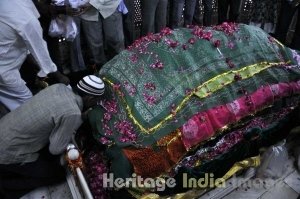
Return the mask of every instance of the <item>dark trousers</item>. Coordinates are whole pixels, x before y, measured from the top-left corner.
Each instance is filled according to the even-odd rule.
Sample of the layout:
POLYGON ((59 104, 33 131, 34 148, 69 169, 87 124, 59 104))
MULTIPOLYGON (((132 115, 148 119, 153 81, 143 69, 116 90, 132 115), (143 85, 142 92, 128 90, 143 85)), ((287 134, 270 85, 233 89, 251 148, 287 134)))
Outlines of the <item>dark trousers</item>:
POLYGON ((212 11, 213 13, 212 6, 212 0, 202 0, 202 1, 204 8, 203 21, 202 23, 200 19, 201 17, 201 13, 199 0, 197 0, 196 3, 194 15, 193 22, 194 23, 197 25, 209 26, 212 25, 212 11))
POLYGON ((287 42, 286 41, 287 33, 289 29, 289 27, 292 21, 294 15, 297 10, 298 10, 298 14, 296 26, 291 45, 290 46, 290 47, 295 49, 300 50, 300 5, 296 6, 298 7, 293 7, 290 3, 285 0, 282 0, 281 10, 280 12, 278 24, 276 30, 275 37, 276 35, 277 39, 283 43, 287 42))
POLYGON ((128 12, 127 14, 123 16, 124 31, 125 41, 125 46, 128 46, 132 44, 139 36, 136 32, 135 17, 135 0, 124 0, 124 2, 128 10, 128 12))
POLYGON ((225 21, 232 22, 237 22, 238 16, 239 18, 240 10, 240 6, 241 0, 218 0, 218 22, 219 24, 225 22, 225 21), (229 17, 227 17, 228 10, 229 8, 229 17))
POLYGON ((42 186, 46 186, 54 184, 61 182, 65 179, 65 171, 63 167, 59 163, 59 157, 48 154, 41 152, 39 158, 34 162, 27 163, 23 164, 10 164, 8 165, 0 164, 0 199, 15 199, 19 198, 34 189, 42 186))
POLYGON ((204 26, 208 26, 212 25, 212 0, 203 0, 202 3, 203 1, 204 9, 203 24, 204 26))
POLYGON ((184 26, 191 25, 192 23, 193 18, 195 10, 196 2, 196 0, 173 0, 172 12, 171 27, 174 28, 178 28, 180 24, 181 18, 182 18, 183 8, 185 8, 183 16, 184 16, 184 26))
POLYGON ((149 33, 155 33, 159 32, 164 28, 166 27, 167 16, 167 12, 168 0, 141 0, 142 18, 142 30, 141 32, 142 36, 146 35, 149 33))

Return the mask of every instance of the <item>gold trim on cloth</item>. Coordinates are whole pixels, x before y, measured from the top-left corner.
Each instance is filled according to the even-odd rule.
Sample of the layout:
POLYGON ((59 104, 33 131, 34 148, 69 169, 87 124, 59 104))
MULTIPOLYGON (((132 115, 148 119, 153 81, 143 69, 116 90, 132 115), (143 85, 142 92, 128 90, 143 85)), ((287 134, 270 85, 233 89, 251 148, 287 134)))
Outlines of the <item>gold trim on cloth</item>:
MULTIPOLYGON (((129 118, 131 118, 134 124, 140 128, 141 132, 148 134, 152 134, 158 129, 166 122, 171 119, 183 108, 193 95, 197 95, 200 99, 208 96, 224 87, 233 82, 236 81, 236 75, 240 78, 245 79, 249 78, 262 71, 271 67, 283 64, 290 63, 289 62, 276 62, 272 63, 268 62, 262 62, 247 66, 239 70, 229 71, 214 77, 200 85, 196 88, 189 94, 185 96, 185 97, 172 113, 167 116, 156 125, 150 128, 144 128, 132 114, 132 109, 128 105, 125 100, 124 96, 120 90, 117 90, 117 93, 121 99, 128 113, 129 118)), ((114 83, 105 77, 102 79, 113 87, 114 83)))
POLYGON ((253 167, 257 167, 259 166, 261 162, 260 160, 260 156, 255 156, 236 163, 233 166, 222 178, 225 180, 229 179, 231 177, 236 173, 241 170, 245 169, 246 168, 253 167))
POLYGON ((250 65, 239 70, 228 71, 228 72, 219 75, 203 83, 202 85, 198 86, 194 94, 200 98, 204 98, 219 90, 235 81, 235 77, 243 79, 246 79, 251 77, 263 71, 264 70, 276 65, 284 64, 284 62, 274 63, 263 62, 251 65, 250 65))
POLYGON ((273 38, 275 42, 283 48, 284 48, 284 45, 276 39, 274 38, 273 38))

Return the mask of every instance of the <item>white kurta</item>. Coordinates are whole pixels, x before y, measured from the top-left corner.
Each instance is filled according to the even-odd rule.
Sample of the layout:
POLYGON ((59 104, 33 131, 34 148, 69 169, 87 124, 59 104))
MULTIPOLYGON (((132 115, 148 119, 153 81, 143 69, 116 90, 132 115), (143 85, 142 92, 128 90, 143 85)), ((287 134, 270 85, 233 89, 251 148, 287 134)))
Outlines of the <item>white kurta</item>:
POLYGON ((31 53, 40 67, 40 72, 37 74, 42 77, 51 72, 54 72, 58 69, 51 59, 47 47, 46 42, 43 40, 42 29, 38 20, 39 14, 31 0, 1 0, 0 3, 0 101, 12 111, 32 96, 32 94, 21 78, 19 71, 20 68, 26 58, 28 53, 31 53))

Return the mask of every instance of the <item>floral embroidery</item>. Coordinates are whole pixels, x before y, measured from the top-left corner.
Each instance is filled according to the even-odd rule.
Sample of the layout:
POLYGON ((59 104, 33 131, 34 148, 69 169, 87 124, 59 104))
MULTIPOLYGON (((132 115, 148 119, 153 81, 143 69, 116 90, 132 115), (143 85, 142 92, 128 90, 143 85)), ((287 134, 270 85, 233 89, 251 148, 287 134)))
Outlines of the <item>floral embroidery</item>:
POLYGON ((256 107, 252 106, 254 105, 252 100, 251 96, 247 95, 246 94, 245 99, 246 104, 250 110, 254 109, 256 107))
POLYGON ((235 66, 233 62, 228 58, 226 58, 225 60, 226 64, 230 67, 228 68, 234 68, 235 66))
MULTIPOLYGON (((117 112, 117 103, 113 100, 109 101, 105 101, 103 102, 103 106, 106 111, 103 116, 103 121, 102 119, 103 127, 104 131, 106 136, 110 136, 114 133, 113 132, 109 126, 108 127, 108 123, 112 118, 112 114, 116 114, 117 112)), ((110 144, 106 138, 105 139, 100 138, 103 140, 100 140, 102 144, 110 144)))
POLYGON ((220 40, 217 40, 213 41, 213 43, 214 47, 219 48, 221 44, 221 41, 220 40))
POLYGON ((134 54, 130 56, 130 60, 134 63, 137 63, 138 59, 138 56, 135 52, 134 54))
POLYGON ((156 87, 154 83, 149 82, 144 84, 144 88, 148 90, 153 91, 157 88, 156 87))
POLYGON ((161 69, 163 69, 163 65, 164 66, 162 62, 158 60, 156 62, 150 65, 150 67, 156 69, 156 68, 161 69))
POLYGON ((292 50, 292 52, 294 60, 296 60, 297 64, 300 65, 300 54, 299 54, 294 50, 292 50))
POLYGON ((137 138, 137 136, 134 131, 131 123, 125 120, 117 122, 116 123, 114 126, 114 127, 121 135, 121 137, 119 137, 119 141, 122 142, 135 142, 137 138))
POLYGON ((143 68, 139 68, 141 69, 138 69, 138 72, 141 76, 144 72, 144 69, 143 68))
POLYGON ((189 39, 188 42, 188 43, 193 44, 196 42, 196 39, 193 37, 189 39))
POLYGON ((144 99, 149 105, 154 105, 156 103, 157 99, 153 96, 149 95, 145 93, 143 93, 144 99))
POLYGON ((204 29, 198 26, 195 26, 193 30, 192 29, 192 34, 202 39, 204 39, 210 41, 213 36, 212 32, 210 31, 204 31, 204 29))
POLYGON ((105 114, 104 112, 104 120, 109 121, 111 118, 111 114, 110 114, 106 112, 105 114))
POLYGON ((227 46, 229 49, 233 49, 235 46, 235 44, 231 41, 229 42, 228 42, 227 46))
POLYGON ((164 36, 172 34, 173 31, 169 28, 167 27, 163 29, 162 29, 160 33, 160 35, 164 36))
POLYGON ((137 91, 136 92, 136 88, 128 83, 126 80, 124 83, 124 86, 130 96, 135 96, 137 91))
POLYGON ((87 152, 87 154, 85 160, 85 166, 86 164, 85 170, 86 176, 88 179, 88 183, 94 198, 97 199, 101 198, 102 199, 109 199, 110 197, 109 190, 103 186, 103 175, 109 172, 107 161, 105 157, 102 152, 94 150, 94 151, 87 152))
POLYGON ((117 104, 115 100, 112 100, 108 101, 110 100, 105 100, 103 103, 103 105, 105 109, 107 112, 108 113, 117 113, 117 104))
POLYGON ((182 47, 183 50, 187 50, 188 46, 189 45, 183 44, 182 47))
POLYGON ((188 122, 185 123, 182 128, 182 131, 186 138, 191 139, 195 138, 197 135, 199 129, 198 126, 197 122, 192 119, 189 119, 188 122))
POLYGON ((268 36, 268 40, 272 43, 276 42, 275 41, 275 38, 270 36, 268 36))
POLYGON ((171 111, 170 111, 173 116, 177 115, 176 114, 176 106, 177 105, 173 104, 171 106, 171 111))
POLYGON ((279 85, 280 84, 274 84, 270 86, 271 92, 272 90, 273 95, 279 95, 280 90, 279 85))
POLYGON ((241 75, 239 74, 235 74, 234 76, 234 80, 238 81, 242 79, 241 75))
POLYGON ((223 31, 225 34, 230 35, 234 35, 232 34, 238 30, 238 25, 235 23, 229 22, 225 22, 221 24, 213 27, 214 30, 223 31))
POLYGON ((193 91, 193 89, 187 88, 185 91, 185 95, 187 95, 187 96, 191 94, 193 91))
POLYGON ((179 44, 179 42, 177 41, 175 41, 171 39, 165 39, 165 41, 168 46, 172 48, 176 48, 179 44))
POLYGON ((236 100, 231 103, 227 104, 227 106, 228 110, 234 114, 235 115, 237 115, 239 112, 241 108, 239 102, 236 100))
POLYGON ((111 144, 112 141, 107 139, 106 137, 101 137, 100 140, 101 143, 105 145, 111 144))

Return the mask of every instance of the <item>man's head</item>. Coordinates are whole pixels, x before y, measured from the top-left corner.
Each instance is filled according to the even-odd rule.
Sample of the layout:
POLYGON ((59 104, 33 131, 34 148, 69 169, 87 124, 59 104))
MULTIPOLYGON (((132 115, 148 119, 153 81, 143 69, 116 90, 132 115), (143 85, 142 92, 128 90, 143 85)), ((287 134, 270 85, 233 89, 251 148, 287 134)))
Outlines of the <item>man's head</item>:
POLYGON ((77 87, 78 93, 82 98, 84 106, 84 109, 87 109, 93 106, 95 106, 100 99, 104 92, 105 88, 104 81, 103 83, 102 79, 94 75, 90 75, 86 76, 78 82, 77 87))

